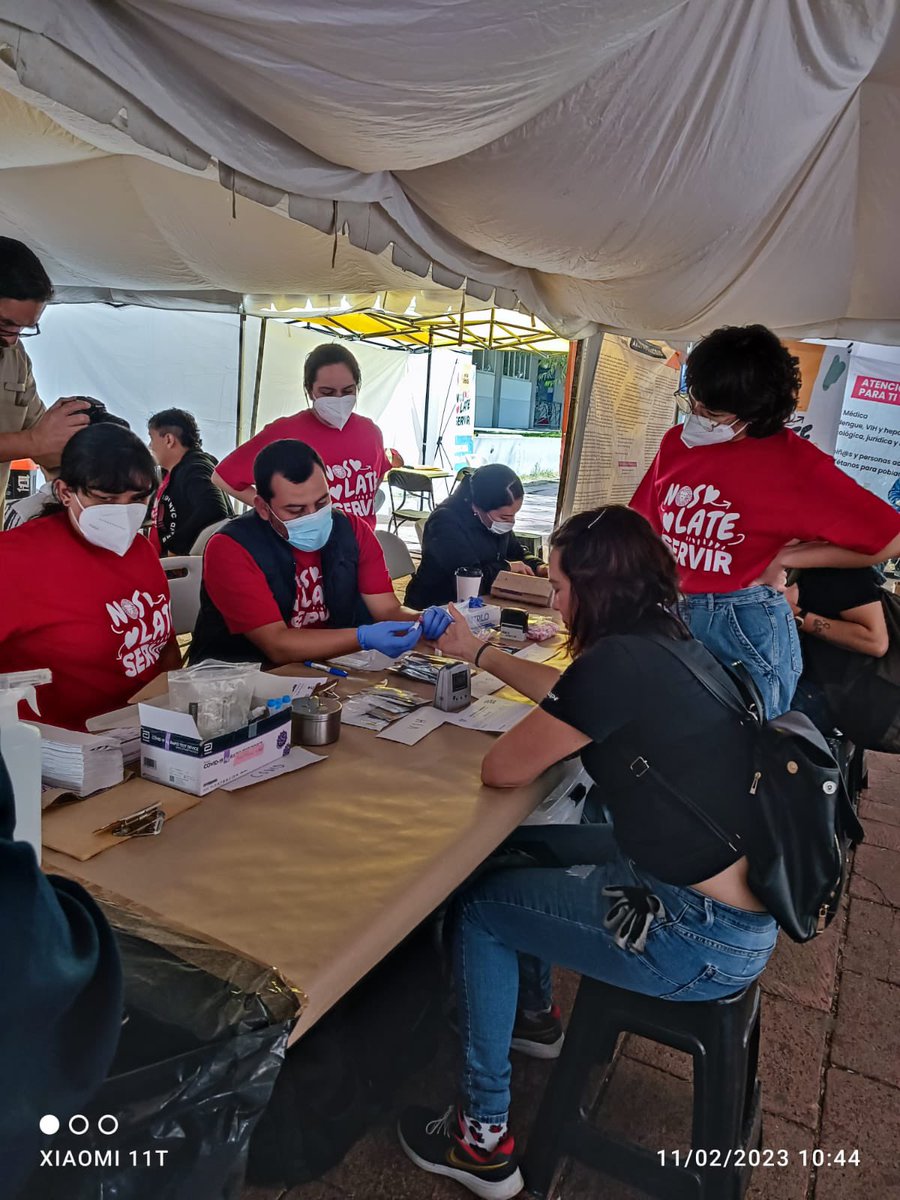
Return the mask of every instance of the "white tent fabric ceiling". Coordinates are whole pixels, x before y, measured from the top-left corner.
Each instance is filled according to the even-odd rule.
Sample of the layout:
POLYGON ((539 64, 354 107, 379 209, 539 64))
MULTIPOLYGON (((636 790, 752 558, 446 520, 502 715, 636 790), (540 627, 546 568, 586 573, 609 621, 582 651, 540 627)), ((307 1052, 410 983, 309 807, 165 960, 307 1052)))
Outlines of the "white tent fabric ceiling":
POLYGON ((46 255, 69 299, 106 295, 178 303, 186 298, 228 304, 238 295, 354 292, 461 287, 510 308, 517 301, 569 337, 601 328, 684 340, 722 323, 763 320, 786 333, 900 342, 900 240, 896 235, 896 197, 900 192, 900 31, 895 0, 423 0, 246 1, 229 0, 0 0, 0 86, 8 92, 0 108, 0 231, 24 237, 46 255), (332 268, 334 226, 341 234, 332 268))

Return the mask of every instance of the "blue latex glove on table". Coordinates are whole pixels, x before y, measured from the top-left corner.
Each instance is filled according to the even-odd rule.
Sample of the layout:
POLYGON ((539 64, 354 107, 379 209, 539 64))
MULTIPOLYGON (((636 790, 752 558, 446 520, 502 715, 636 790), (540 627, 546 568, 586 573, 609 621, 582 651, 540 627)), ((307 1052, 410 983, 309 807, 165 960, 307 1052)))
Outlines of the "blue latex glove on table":
POLYGON ((430 642, 436 642, 453 622, 451 615, 441 607, 431 606, 422 613, 421 622, 424 638, 430 642))
POLYGON ((384 621, 362 626, 356 629, 360 648, 364 650, 376 650, 392 658, 405 654, 414 648, 422 636, 422 626, 419 622, 413 624, 407 621, 384 621))

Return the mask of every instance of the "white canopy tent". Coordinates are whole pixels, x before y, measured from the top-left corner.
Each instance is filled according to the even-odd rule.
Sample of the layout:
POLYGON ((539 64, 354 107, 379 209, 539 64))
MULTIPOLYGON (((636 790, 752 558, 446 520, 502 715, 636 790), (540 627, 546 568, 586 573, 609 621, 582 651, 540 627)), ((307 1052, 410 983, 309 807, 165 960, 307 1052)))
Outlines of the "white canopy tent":
MULTIPOLYGON (((206 449, 220 459, 262 426, 303 406, 302 376, 304 356, 319 342, 336 340, 328 333, 306 330, 276 319, 267 320, 264 354, 258 355, 261 318, 222 312, 177 311, 148 307, 88 303, 53 305, 42 321, 42 335, 29 343, 37 387, 46 401, 70 393, 96 396, 143 437, 149 416, 172 405, 190 410, 198 420, 206 449)), ((387 445, 397 448, 408 463, 420 461, 423 441, 427 441, 427 462, 434 457, 437 440, 456 392, 458 361, 469 362, 469 355, 444 349, 434 351, 427 440, 424 435, 427 356, 355 342, 349 344, 360 364, 363 380, 358 411, 378 422, 387 445)))
POLYGON ((600 328, 684 341, 724 322, 765 321, 783 333, 900 342, 900 243, 893 225, 900 182, 900 35, 893 0, 526 0, 427 0, 415 5, 394 0, 269 0, 264 6, 236 0, 0 0, 0 164, 0 230, 33 243, 71 299, 116 297, 145 303, 234 305, 243 292, 271 295, 415 288, 459 290, 510 308, 518 302, 566 336, 584 336, 600 328))

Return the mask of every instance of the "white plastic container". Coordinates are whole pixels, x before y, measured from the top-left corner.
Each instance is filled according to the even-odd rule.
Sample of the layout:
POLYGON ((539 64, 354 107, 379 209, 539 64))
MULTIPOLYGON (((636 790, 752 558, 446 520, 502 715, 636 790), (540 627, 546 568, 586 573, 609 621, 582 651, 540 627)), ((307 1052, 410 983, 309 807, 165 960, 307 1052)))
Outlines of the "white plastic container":
POLYGON ((34 687, 51 682, 50 670, 35 670, 4 675, 0 675, 0 749, 11 781, 15 805, 16 819, 13 835, 14 840, 26 841, 33 847, 39 863, 41 858, 41 739, 39 731, 32 725, 18 718, 18 703, 26 699, 37 713, 34 687))
POLYGON ((579 762, 569 766, 563 779, 544 799, 521 824, 525 826, 546 825, 576 825, 580 823, 587 795, 593 785, 593 781, 579 762))

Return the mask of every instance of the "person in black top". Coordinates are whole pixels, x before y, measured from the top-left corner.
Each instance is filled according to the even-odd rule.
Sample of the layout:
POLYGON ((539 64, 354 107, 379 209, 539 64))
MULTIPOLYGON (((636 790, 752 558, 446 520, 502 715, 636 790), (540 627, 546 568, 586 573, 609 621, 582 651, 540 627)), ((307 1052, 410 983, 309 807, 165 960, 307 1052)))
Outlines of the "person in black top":
POLYGON ((418 608, 444 604, 456 598, 456 571, 460 568, 481 569, 480 593, 487 594, 500 571, 508 570, 529 575, 547 575, 547 566, 539 558, 529 555, 513 533, 515 518, 522 506, 524 491, 521 481, 514 471, 502 464, 494 463, 479 468, 464 478, 453 492, 428 518, 424 529, 421 562, 406 588, 406 604, 418 608))
POLYGON ((412 1108, 399 1119, 400 1143, 418 1167, 455 1178, 482 1197, 506 1200, 523 1187, 508 1122, 511 1047, 537 1057, 556 1057, 563 1039, 558 1010, 551 1003, 549 962, 651 996, 688 1001, 715 1000, 745 988, 761 973, 775 945, 777 925, 749 889, 744 845, 751 831, 752 731, 701 686, 685 659, 716 675, 723 668, 677 617, 677 569, 672 555, 642 515, 621 506, 606 506, 571 517, 551 539, 550 574, 557 608, 567 624, 573 664, 564 671, 513 657, 474 636, 458 612, 439 644, 440 651, 472 661, 539 704, 495 743, 482 763, 482 781, 495 789, 526 786, 554 764, 579 753, 613 815, 613 826, 599 849, 596 827, 583 827, 593 848, 588 867, 569 872, 565 865, 506 868, 485 874, 457 896, 454 926, 455 979, 463 1062, 460 1103, 443 1114, 412 1108), (729 833, 727 845, 659 780, 664 779, 729 833))
POLYGON ((0 1195, 14 1196, 28 1174, 39 1167, 40 1119, 50 1113, 63 1123, 86 1103, 103 1082, 117 1047, 122 1016, 122 977, 117 947, 106 919, 82 887, 59 876, 43 874, 30 844, 12 840, 15 818, 13 794, 5 764, 0 755, 0 941, 3 983, 0 998, 0 1195))
MULTIPOLYGON (((806 569, 798 572, 796 580, 785 592, 801 634, 804 664, 795 699, 794 706, 807 714, 823 732, 830 733, 837 725, 844 729, 846 713, 836 713, 825 694, 829 687, 847 679, 847 672, 856 666, 858 656, 882 659, 889 649, 889 636, 882 600, 882 574, 876 567, 853 569, 806 569)), ((897 709, 898 695, 896 687, 886 681, 871 683, 867 698, 866 729, 872 729, 873 707, 883 708, 884 729, 891 724, 897 709)), ((854 739, 864 745, 858 734, 854 739)))
POLYGON ((199 430, 194 416, 183 410, 172 408, 155 414, 149 421, 149 446, 163 473, 163 478, 154 500, 151 516, 151 538, 161 555, 188 555, 203 530, 234 515, 230 499, 210 481, 218 460, 203 451, 199 430))

